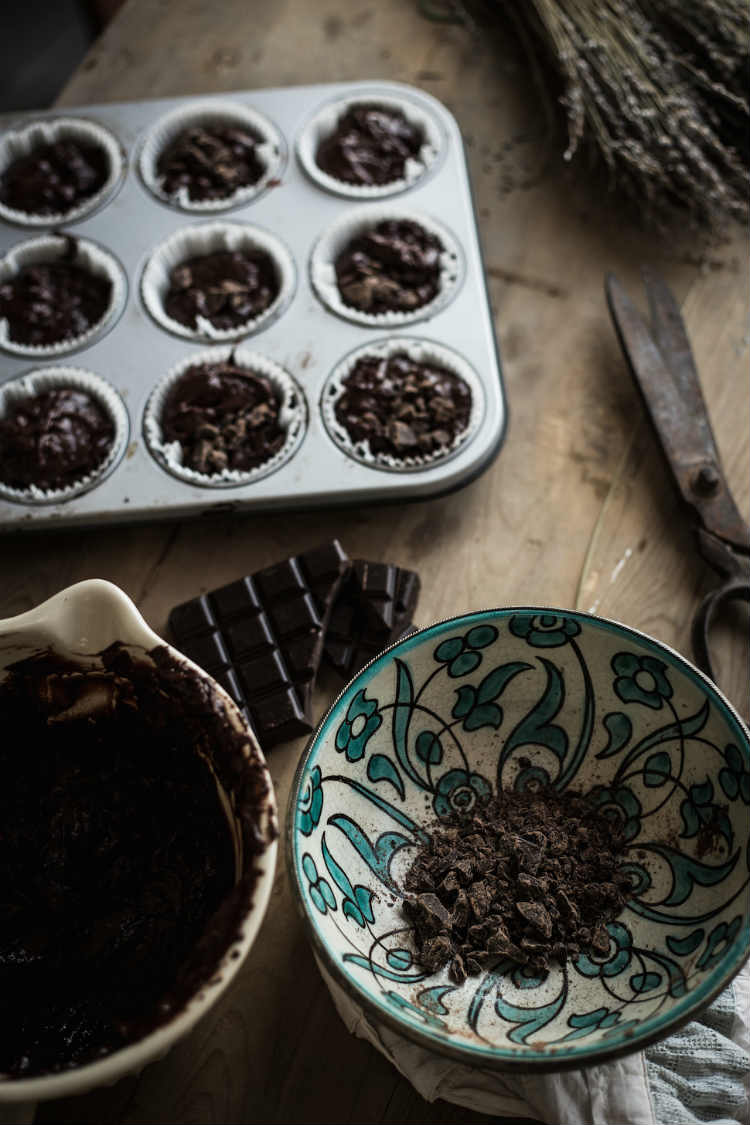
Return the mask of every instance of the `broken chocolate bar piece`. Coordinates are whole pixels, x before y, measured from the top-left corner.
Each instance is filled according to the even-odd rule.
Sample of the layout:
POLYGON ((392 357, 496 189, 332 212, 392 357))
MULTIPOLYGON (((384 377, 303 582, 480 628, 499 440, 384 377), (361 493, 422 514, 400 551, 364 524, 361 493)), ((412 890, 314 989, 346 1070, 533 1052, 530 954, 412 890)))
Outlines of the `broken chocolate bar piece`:
POLYGON ((173 608, 168 622, 178 648, 213 676, 247 715, 263 749, 312 730, 311 703, 312 689, 322 654, 324 634, 333 602, 351 563, 337 540, 333 541, 269 567, 173 608))
POLYGON ((420 578, 415 572, 394 565, 357 560, 352 565, 351 573, 343 584, 331 612, 324 648, 326 659, 343 677, 350 678, 390 644, 414 631, 412 620, 420 591, 420 578))

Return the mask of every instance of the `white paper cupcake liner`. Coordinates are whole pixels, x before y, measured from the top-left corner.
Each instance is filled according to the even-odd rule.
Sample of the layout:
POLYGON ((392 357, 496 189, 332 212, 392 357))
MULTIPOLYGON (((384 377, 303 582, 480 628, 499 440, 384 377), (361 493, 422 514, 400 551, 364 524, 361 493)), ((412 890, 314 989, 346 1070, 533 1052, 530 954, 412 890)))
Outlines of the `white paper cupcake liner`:
POLYGON ((82 118, 59 117, 34 122, 6 133, 0 139, 0 178, 9 165, 32 152, 36 148, 63 140, 75 140, 87 145, 95 145, 104 151, 109 167, 107 178, 99 191, 63 212, 43 215, 20 211, 0 202, 0 218, 15 224, 37 227, 68 225, 84 218, 108 201, 123 180, 126 166, 124 150, 112 133, 100 125, 82 118))
POLYGON ((143 431, 148 448, 159 464, 170 473, 186 483, 203 487, 226 488, 243 486, 257 481, 276 471, 292 457, 303 439, 307 423, 307 405, 303 391, 293 378, 281 367, 266 357, 247 348, 227 346, 202 350, 184 359, 172 367, 151 393, 143 416, 143 431), (167 395, 173 385, 188 368, 228 360, 231 356, 236 365, 268 378, 280 395, 281 405, 279 420, 281 427, 286 430, 286 439, 281 449, 267 461, 247 471, 225 469, 220 473, 208 475, 196 471, 182 464, 182 447, 178 441, 165 442, 161 427, 161 417, 167 395))
POLYGON ((282 313, 294 294, 296 279, 294 260, 285 245, 275 236, 255 226, 225 222, 215 222, 179 229, 156 247, 148 261, 141 278, 141 295, 148 312, 160 326, 181 337, 198 341, 221 342, 236 340, 256 332, 265 327, 282 313), (264 250, 276 265, 279 291, 273 302, 259 316, 252 318, 233 328, 220 330, 205 317, 197 317, 197 329, 192 329, 169 316, 165 310, 164 303, 170 284, 170 273, 173 268, 189 259, 220 251, 239 251, 244 250, 264 250))
POLYGON ((398 327, 429 318, 447 305, 457 293, 464 275, 464 257, 456 238, 445 226, 423 213, 390 206, 370 206, 348 212, 324 232, 314 247, 310 263, 311 282, 320 300, 334 313, 353 322, 379 328, 398 327), (411 311, 398 311, 390 310, 376 314, 368 313, 348 305, 342 299, 336 280, 335 261, 339 254, 356 237, 363 234, 380 222, 389 219, 413 221, 438 238, 442 245, 439 291, 433 300, 411 311))
POLYGON ((88 344, 111 328, 123 310, 127 295, 127 281, 123 269, 113 255, 92 241, 71 235, 49 233, 36 236, 16 245, 0 261, 0 285, 11 279, 25 266, 53 262, 64 257, 71 238, 76 242, 76 256, 70 262, 98 276, 106 277, 112 285, 109 304, 101 319, 82 334, 50 345, 31 345, 12 340, 10 336, 10 326, 6 317, 0 317, 0 348, 15 355, 37 358, 50 358, 72 352, 88 344))
POLYGON ((468 443, 478 430, 485 413, 484 391, 478 375, 468 362, 455 352, 428 340, 392 337, 388 339, 362 346, 347 355, 334 369, 328 377, 321 393, 320 408, 326 429, 336 445, 356 461, 373 468, 399 472, 425 470, 450 458, 468 443), (472 402, 469 418, 465 429, 455 435, 450 445, 426 455, 421 454, 398 458, 386 452, 373 453, 367 440, 355 441, 336 417, 335 406, 346 390, 344 380, 364 356, 387 358, 396 354, 405 354, 414 362, 435 364, 460 377, 468 386, 471 392, 472 402))
POLYGON ((170 205, 191 212, 218 212, 245 204, 265 190, 270 180, 278 177, 283 167, 284 145, 282 136, 273 124, 259 112, 235 102, 216 100, 176 109, 162 117, 150 130, 142 146, 139 161, 140 174, 147 187, 157 198, 170 205), (163 189, 157 167, 158 158, 183 130, 191 126, 209 127, 218 124, 229 124, 248 129, 261 139, 255 150, 264 170, 257 183, 238 188, 234 193, 221 199, 205 200, 191 200, 187 187, 181 187, 176 193, 170 194, 163 189))
POLYGON ((0 385, 0 417, 4 417, 9 408, 19 401, 58 387, 73 388, 89 393, 108 413, 114 424, 115 434, 108 454, 97 468, 74 483, 59 489, 42 489, 35 484, 25 489, 14 488, 0 480, 0 497, 17 503, 37 505, 61 503, 90 490, 108 476, 123 455, 129 439, 129 415, 120 396, 102 377, 75 367, 51 366, 30 372, 0 385))
POLYGON ((298 159, 308 176, 328 191, 348 198, 369 200, 391 196, 404 191, 413 186, 427 174, 435 169, 445 151, 446 137, 435 116, 427 108, 408 97, 379 92, 377 88, 360 92, 354 96, 328 103, 319 108, 300 134, 296 145, 298 159), (408 158, 402 177, 382 185, 359 185, 340 180, 326 172, 317 164, 316 155, 320 143, 336 131, 339 120, 350 108, 364 104, 402 111, 408 122, 421 129, 424 139, 417 158, 408 158))

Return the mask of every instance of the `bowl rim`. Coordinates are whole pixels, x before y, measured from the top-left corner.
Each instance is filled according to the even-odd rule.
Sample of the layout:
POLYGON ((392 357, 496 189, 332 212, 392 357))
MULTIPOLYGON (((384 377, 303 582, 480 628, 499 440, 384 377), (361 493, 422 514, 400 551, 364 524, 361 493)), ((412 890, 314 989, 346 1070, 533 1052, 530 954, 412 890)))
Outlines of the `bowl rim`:
POLYGON ((342 687, 310 736, 299 759, 288 797, 285 831, 286 866, 297 908, 314 952, 337 983, 368 1017, 421 1047, 467 1066, 506 1072, 523 1070, 539 1073, 579 1068, 617 1059, 646 1048, 689 1022, 721 993, 750 958, 750 918, 746 922, 722 960, 701 984, 655 1021, 655 1026, 641 1033, 637 1028, 626 1028, 620 1039, 579 1047, 542 1047, 494 1048, 452 1042, 427 1029, 408 1024, 372 1000, 367 992, 340 968, 319 933, 308 908, 297 871, 296 814, 302 779, 320 737, 341 703, 360 678, 388 659, 394 650, 409 651, 431 635, 457 624, 477 624, 494 619, 505 620, 514 614, 546 615, 570 618, 606 632, 618 632, 668 657, 712 698, 741 735, 746 756, 750 759, 750 731, 738 712, 715 683, 674 648, 637 629, 612 619, 583 611, 540 606, 518 605, 477 610, 442 618, 387 646, 342 687))
MULTIPOLYGON (((254 857, 259 871, 248 900, 243 905, 236 932, 213 971, 169 1019, 138 1039, 98 1059, 65 1070, 26 1077, 0 1077, 0 1122, 3 1104, 30 1103, 83 1094, 98 1086, 110 1085, 129 1073, 140 1072, 144 1066, 164 1056, 214 1005, 242 967, 256 939, 268 907, 275 878, 279 844, 277 799, 267 763, 255 736, 231 697, 210 675, 154 632, 147 624, 129 597, 117 585, 101 579, 88 579, 65 588, 26 613, 0 621, 0 648, 4 638, 21 636, 25 629, 33 630, 32 637, 46 636, 51 648, 57 638, 59 650, 75 659, 95 656, 87 644, 77 645, 71 632, 78 613, 88 604, 107 609, 113 618, 111 627, 126 635, 119 638, 128 649, 148 652, 155 647, 165 647, 171 656, 208 682, 233 717, 240 720, 252 746, 258 751, 268 786, 261 812, 267 843, 262 855, 254 857)), ((29 648, 43 647, 38 640, 29 640, 29 648)))

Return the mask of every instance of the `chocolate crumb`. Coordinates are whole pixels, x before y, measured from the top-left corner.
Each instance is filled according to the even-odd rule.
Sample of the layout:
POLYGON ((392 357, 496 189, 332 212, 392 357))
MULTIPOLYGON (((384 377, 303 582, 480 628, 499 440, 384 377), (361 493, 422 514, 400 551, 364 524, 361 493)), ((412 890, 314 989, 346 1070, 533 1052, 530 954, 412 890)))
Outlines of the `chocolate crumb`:
POLYGON ((465 814, 456 813, 432 827, 430 843, 420 847, 404 879, 403 912, 413 925, 419 961, 432 973, 448 965, 449 977, 457 984, 503 957, 538 973, 581 952, 600 957, 607 953, 611 941, 605 925, 621 912, 631 889, 629 876, 618 868, 624 852, 624 837, 607 817, 595 809, 588 795, 544 787, 522 792, 504 791, 465 814))

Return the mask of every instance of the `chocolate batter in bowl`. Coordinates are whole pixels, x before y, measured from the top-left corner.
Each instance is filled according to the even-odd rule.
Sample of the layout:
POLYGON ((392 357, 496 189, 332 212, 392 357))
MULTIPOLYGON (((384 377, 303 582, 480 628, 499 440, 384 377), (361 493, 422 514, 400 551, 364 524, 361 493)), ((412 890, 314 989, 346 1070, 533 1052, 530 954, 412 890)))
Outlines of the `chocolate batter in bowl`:
POLYGON ((7 737, 0 752, 5 777, 0 898, 0 973, 5 1001, 0 1017, 0 1103, 66 1096, 115 1079, 161 1055, 200 1018, 227 986, 253 942, 270 896, 276 852, 276 809, 270 779, 257 743, 232 702, 218 685, 149 630, 127 597, 110 583, 92 579, 65 590, 31 612, 0 623, 0 711, 7 737), (33 752, 18 754, 18 745, 33 747, 33 752))

